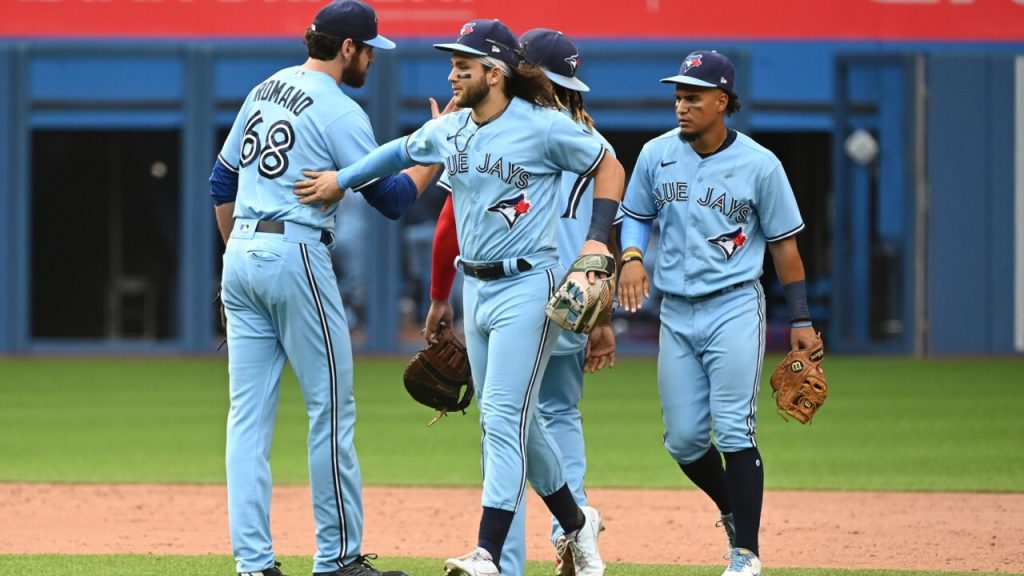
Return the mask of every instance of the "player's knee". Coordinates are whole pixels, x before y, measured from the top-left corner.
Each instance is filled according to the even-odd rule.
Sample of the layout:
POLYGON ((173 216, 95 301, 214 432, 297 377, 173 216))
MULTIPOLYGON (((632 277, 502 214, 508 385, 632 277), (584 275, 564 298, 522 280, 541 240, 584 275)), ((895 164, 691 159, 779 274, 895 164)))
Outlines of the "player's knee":
POLYGON ((706 434, 701 435, 694 432, 685 432, 677 431, 674 433, 666 433, 663 439, 663 443, 666 449, 674 460, 680 463, 686 464, 697 460, 710 448, 710 437, 706 434))

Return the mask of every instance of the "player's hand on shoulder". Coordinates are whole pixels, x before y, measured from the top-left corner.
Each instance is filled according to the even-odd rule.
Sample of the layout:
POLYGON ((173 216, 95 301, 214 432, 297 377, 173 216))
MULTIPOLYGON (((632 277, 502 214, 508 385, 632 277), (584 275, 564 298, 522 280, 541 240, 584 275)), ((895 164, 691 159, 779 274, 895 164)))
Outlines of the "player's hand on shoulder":
POLYGON ((632 313, 642 308, 643 300, 649 297, 649 279, 642 260, 633 260, 623 264, 620 271, 619 294, 619 301, 624 309, 632 313))
POLYGON ((300 197, 298 201, 303 204, 322 203, 321 210, 325 211, 338 202, 344 197, 345 193, 338 185, 336 171, 320 171, 304 170, 303 174, 309 179, 296 181, 294 185, 294 193, 300 197))

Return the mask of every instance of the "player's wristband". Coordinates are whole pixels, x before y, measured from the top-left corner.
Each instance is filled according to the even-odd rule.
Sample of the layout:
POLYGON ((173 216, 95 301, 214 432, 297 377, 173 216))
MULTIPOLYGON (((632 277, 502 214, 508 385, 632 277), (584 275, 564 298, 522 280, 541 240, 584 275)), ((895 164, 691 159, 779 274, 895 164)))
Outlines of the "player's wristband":
POLYGON ((811 327, 813 324, 810 319, 799 319, 797 320, 793 320, 790 325, 792 329, 793 328, 811 327))
POLYGON ((630 249, 623 252, 621 260, 623 264, 632 261, 636 260, 642 262, 643 260, 643 254, 638 250, 634 249, 630 249))
POLYGON ((782 287, 788 306, 790 313, 791 322, 805 321, 809 321, 810 317, 807 300, 806 287, 806 283, 803 279, 783 286, 782 287))
POLYGON ((614 200, 603 198, 594 198, 590 227, 585 240, 595 240, 607 244, 614 219, 618 209, 619 203, 614 200))

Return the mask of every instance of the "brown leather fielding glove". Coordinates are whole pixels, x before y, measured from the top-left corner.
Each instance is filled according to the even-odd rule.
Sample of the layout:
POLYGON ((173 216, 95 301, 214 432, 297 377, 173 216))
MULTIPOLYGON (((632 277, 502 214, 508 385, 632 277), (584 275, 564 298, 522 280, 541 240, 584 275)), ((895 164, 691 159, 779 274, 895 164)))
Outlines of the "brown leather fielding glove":
POLYGON ((471 401, 475 391, 472 380, 470 367, 465 347, 458 339, 448 323, 442 322, 437 337, 437 341, 417 353, 408 364, 403 375, 404 384, 409 394, 418 402, 439 411, 429 426, 450 411, 464 411, 471 401))
POLYGON ((819 336, 818 343, 810 348, 790 351, 777 367, 771 377, 770 381, 779 414, 785 419, 787 414, 802 423, 809 423, 826 399, 828 391, 828 385, 821 365, 824 355, 823 344, 819 336))

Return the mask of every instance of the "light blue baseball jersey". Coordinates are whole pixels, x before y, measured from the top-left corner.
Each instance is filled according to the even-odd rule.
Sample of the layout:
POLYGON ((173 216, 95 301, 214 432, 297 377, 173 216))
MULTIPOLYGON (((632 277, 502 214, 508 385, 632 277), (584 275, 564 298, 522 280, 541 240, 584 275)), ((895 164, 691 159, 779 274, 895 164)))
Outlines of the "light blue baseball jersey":
MULTIPOLYGON (((561 211, 557 224, 557 251, 559 262, 567 270, 576 258, 589 230, 593 206, 593 175, 582 176, 571 172, 563 172, 561 180, 561 211)), ((553 355, 574 354, 584 349, 588 334, 563 331, 557 342, 553 355)), ((614 150, 608 141, 594 128, 587 127, 585 123, 579 122, 579 128, 593 137, 610 153, 614 154, 614 150)), ((441 188, 450 192, 449 174, 445 171, 438 182, 441 188)), ((562 110, 564 115, 571 119, 570 112, 562 110)))
POLYGON ((247 191, 235 200, 234 217, 295 222, 320 229, 333 230, 337 203, 324 213, 318 205, 302 205, 293 191, 294 182, 305 178, 301 171, 340 169, 355 162, 377 147, 369 119, 359 105, 343 92, 331 76, 298 66, 282 69, 249 92, 217 158, 224 166, 239 173, 238 189, 247 191))
MULTIPOLYGON (((652 222, 658 220, 662 234, 653 282, 661 292, 689 298, 700 297, 743 282, 761 277, 766 243, 783 239, 801 231, 804 226, 795 198, 782 165, 775 155, 742 133, 734 132, 735 140, 725 148, 706 158, 699 156, 688 143, 681 141, 678 127, 648 142, 641 150, 621 207, 627 216, 639 221, 652 222)), ((624 247, 628 247, 627 232, 624 227, 624 247)))
POLYGON ((606 152, 602 144, 557 110, 537 107, 519 98, 512 98, 506 110, 494 120, 477 126, 468 109, 433 119, 406 139, 406 151, 411 158, 421 164, 444 163, 444 179, 454 191, 453 202, 461 259, 472 262, 490 262, 529 256, 534 267, 548 267, 557 264, 557 219, 562 213, 564 196, 561 192, 562 172, 587 176, 594 171, 606 152))

